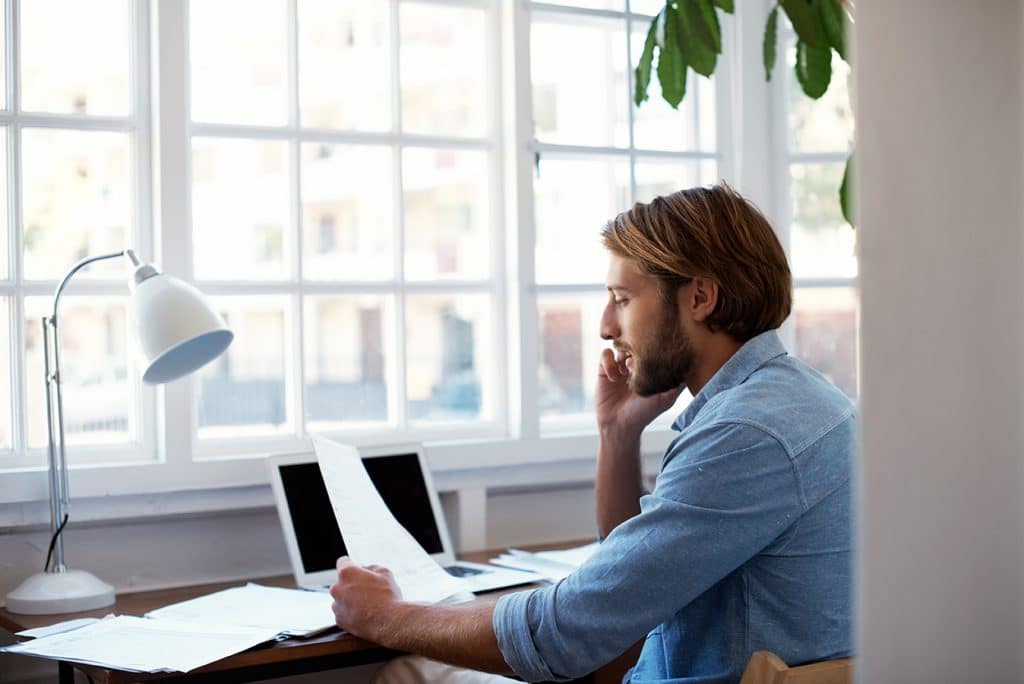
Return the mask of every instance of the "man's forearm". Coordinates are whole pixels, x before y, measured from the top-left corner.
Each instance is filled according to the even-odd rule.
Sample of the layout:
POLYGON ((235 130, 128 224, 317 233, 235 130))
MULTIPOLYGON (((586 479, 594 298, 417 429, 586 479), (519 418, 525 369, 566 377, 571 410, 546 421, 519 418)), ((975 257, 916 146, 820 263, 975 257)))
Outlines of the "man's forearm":
POLYGON ((400 602, 382 614, 367 637, 385 647, 420 655, 459 666, 492 673, 508 674, 512 672, 501 653, 492 624, 495 601, 477 601, 461 605, 428 605, 400 602))
POLYGON ((643 492, 640 453, 640 434, 625 434, 602 430, 600 436, 597 469, 595 483, 595 498, 597 522, 602 537, 606 537, 617 526, 640 512, 639 499, 643 492))

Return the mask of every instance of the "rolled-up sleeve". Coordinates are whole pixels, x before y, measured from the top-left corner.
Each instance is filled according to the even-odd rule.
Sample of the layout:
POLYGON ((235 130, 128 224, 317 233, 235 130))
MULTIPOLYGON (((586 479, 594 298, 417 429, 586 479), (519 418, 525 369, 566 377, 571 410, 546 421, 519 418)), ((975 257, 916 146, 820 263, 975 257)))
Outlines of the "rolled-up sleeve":
POLYGON ((672 444, 652 494, 642 497, 640 514, 619 525, 603 542, 597 552, 577 571, 553 586, 507 595, 497 602, 492 623, 503 657, 515 673, 526 681, 558 681, 583 676, 611 660, 764 548, 798 518, 803 507, 798 478, 787 454, 777 440, 756 427, 729 423, 686 431, 672 444))

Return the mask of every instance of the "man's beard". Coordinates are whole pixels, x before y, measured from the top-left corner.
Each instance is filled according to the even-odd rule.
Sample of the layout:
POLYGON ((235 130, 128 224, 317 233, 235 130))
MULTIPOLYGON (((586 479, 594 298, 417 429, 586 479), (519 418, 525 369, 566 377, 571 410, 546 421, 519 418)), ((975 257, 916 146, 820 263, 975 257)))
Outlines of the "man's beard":
POLYGON ((694 353, 689 339, 680 326, 678 313, 673 305, 666 304, 663 310, 662 319, 656 329, 663 334, 647 343, 639 356, 636 349, 629 350, 633 358, 633 367, 629 382, 630 389, 637 395, 647 397, 677 388, 684 384, 694 365, 694 353))

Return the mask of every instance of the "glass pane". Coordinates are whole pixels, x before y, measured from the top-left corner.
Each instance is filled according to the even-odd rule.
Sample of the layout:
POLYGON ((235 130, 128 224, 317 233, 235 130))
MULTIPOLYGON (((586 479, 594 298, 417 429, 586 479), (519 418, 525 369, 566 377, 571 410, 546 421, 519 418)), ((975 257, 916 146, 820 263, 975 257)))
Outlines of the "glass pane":
POLYGON ((12 419, 11 408, 15 389, 12 381, 10 359, 10 344, 12 333, 10 322, 10 300, 6 298, 0 298, 0 389, 0 432, 0 449, 8 449, 12 447, 12 419))
POLYGON ((790 267, 796 278, 820 277, 854 277, 857 273, 855 246, 855 231, 842 219, 838 194, 844 167, 842 163, 826 164, 794 164, 790 165, 793 212, 790 251, 790 267))
POLYGON ((493 370, 494 365, 489 295, 459 294, 455 295, 410 295, 406 302, 406 381, 409 419, 425 421, 452 421, 485 420, 493 418, 493 370))
POLYGON ((392 371, 394 342, 392 296, 313 296, 305 298, 304 308, 305 340, 305 375, 307 426, 309 430, 320 430, 369 422, 389 421, 389 381, 392 371))
POLYGON ((196 383, 199 438, 232 437, 287 432, 289 425, 287 388, 286 383, 288 360, 286 340, 286 299, 282 296, 231 296, 210 299, 235 335, 234 341, 225 353, 197 373, 198 379, 196 383))
MULTIPOLYGON (((131 169, 132 157, 130 136, 126 133, 27 128, 22 131, 22 166, 24 241, 24 270, 26 279, 57 279, 64 275, 74 262, 84 257, 123 249, 134 240, 133 207, 135 193, 131 169)), ((124 264, 114 260, 90 265, 78 277, 120 277, 126 273, 124 264)))
POLYGON ((718 151, 717 130, 717 89, 715 80, 702 77, 697 77, 696 86, 698 116, 697 123, 699 130, 699 150, 704 151, 718 151))
POLYGON ((628 59, 623 21, 594 20, 572 16, 560 17, 544 14, 542 20, 534 20, 531 27, 531 68, 534 126, 537 139, 550 143, 623 147, 628 144, 628 109, 630 96, 626 72, 628 59))
POLYGON ((857 292, 852 288, 796 288, 794 306, 796 355, 821 373, 851 398, 857 397, 857 375, 856 356, 857 334, 857 292))
POLYGON ((301 118, 303 127, 370 130, 386 130, 391 128, 391 52, 389 48, 390 3, 359 0, 300 0, 298 7, 299 45, 299 83, 301 118))
POLYGON ((795 47, 787 50, 787 86, 789 102, 789 124, 791 131, 791 150, 803 152, 846 151, 852 148, 854 121, 848 93, 850 74, 849 65, 833 52, 832 65, 832 77, 827 91, 819 100, 813 100, 804 94, 797 81, 793 68, 795 61, 795 47))
POLYGON ((32 0, 19 3, 21 26, 20 56, 21 60, 21 107, 28 111, 116 116, 126 116, 129 112, 131 48, 133 43, 132 10, 128 0, 93 0, 89 2, 68 2, 61 0, 32 0))
POLYGON ((7 279, 10 273, 9 256, 9 246, 8 200, 7 163, 8 127, 0 127, 0 279, 7 279))
POLYGON ((232 139, 194 138, 192 167, 193 243, 196 277, 203 279, 246 279, 283 278, 287 272, 287 250, 290 246, 291 224, 289 202, 288 150, 286 142, 232 139))
POLYGON ((392 151, 391 147, 379 147, 307 143, 302 146, 302 167, 303 275, 307 278, 323 280, 376 280, 392 278, 394 274, 394 176, 392 151))
POLYGON ((546 160, 542 159, 535 182, 536 246, 536 278, 538 283, 603 283, 608 265, 608 255, 601 243, 600 232, 608 221, 629 207, 630 187, 628 163, 603 160, 546 160))
POLYGON ((191 61, 191 97, 192 119, 196 121, 241 124, 284 125, 288 120, 287 33, 288 29, 287 4, 286 0, 203 0, 189 3, 190 30, 189 45, 191 61))
POLYGON ((445 7, 404 2, 400 4, 400 76, 402 99, 402 124, 405 132, 426 134, 480 137, 487 134, 490 61, 489 37, 493 34, 484 9, 445 7))
MULTIPOLYGON (((136 364, 134 339, 129 345, 126 323, 126 298, 110 296, 75 297, 66 295, 61 298, 59 317, 63 412, 67 444, 105 444, 131 441, 137 438, 137 407, 139 403, 139 374, 136 364)), ((44 447, 47 443, 45 389, 41 318, 52 313, 52 297, 25 298, 26 375, 28 442, 30 447, 44 447)))
POLYGON ((642 14, 652 16, 661 11, 665 6, 665 0, 630 0, 629 3, 631 13, 642 14))
POLYGON ((410 279, 459 278, 484 278, 490 274, 489 236, 491 231, 490 176, 488 153, 478 151, 410 148, 403 151, 404 218, 405 228, 405 276, 410 279))
POLYGON ((624 11, 624 0, 556 0, 544 4, 591 9, 606 10, 624 11))
POLYGON ((716 160, 694 161, 637 161, 635 172, 637 195, 636 202, 649 202, 654 198, 692 187, 713 184, 717 181, 717 164, 716 160))
POLYGON ((583 294, 576 296, 538 297, 540 356, 538 375, 538 408, 542 419, 566 415, 585 414, 588 421, 593 422, 594 392, 602 349, 611 345, 600 338, 600 320, 607 298, 605 294, 583 294))

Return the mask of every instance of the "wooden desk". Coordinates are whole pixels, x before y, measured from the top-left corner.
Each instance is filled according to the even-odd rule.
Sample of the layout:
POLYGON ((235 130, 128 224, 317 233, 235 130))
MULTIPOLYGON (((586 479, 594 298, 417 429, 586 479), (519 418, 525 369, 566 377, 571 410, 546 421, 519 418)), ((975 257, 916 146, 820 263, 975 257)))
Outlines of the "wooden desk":
MULTIPOLYGON (((123 684, 158 680, 163 684, 188 682, 193 684, 254 681, 385 661, 400 653, 335 630, 307 639, 286 639, 239 653, 187 673, 140 674, 64 662, 59 663, 60 684, 74 684, 74 668, 86 674, 97 684, 123 684)), ((153 591, 118 594, 114 606, 94 611, 59 615, 33 616, 14 614, 0 608, 0 627, 15 632, 80 617, 101 617, 110 613, 140 616, 151 610, 244 583, 244 580, 153 591)), ((295 587, 293 576, 287 575, 253 579, 256 583, 286 587, 295 587)), ((499 552, 479 552, 459 556, 465 560, 484 563, 499 552)), ((515 587, 482 595, 478 600, 487 600, 505 593, 521 590, 527 587, 515 587)), ((575 542, 531 547, 537 549, 567 546, 575 542)))

